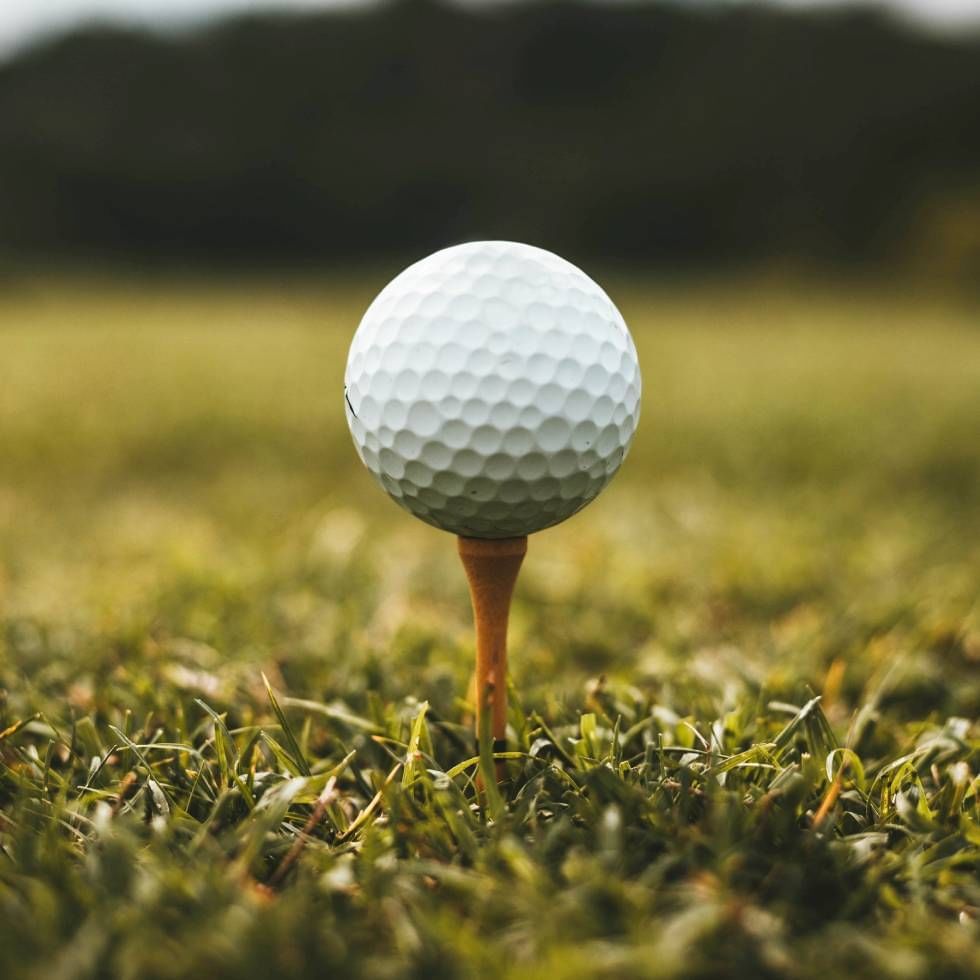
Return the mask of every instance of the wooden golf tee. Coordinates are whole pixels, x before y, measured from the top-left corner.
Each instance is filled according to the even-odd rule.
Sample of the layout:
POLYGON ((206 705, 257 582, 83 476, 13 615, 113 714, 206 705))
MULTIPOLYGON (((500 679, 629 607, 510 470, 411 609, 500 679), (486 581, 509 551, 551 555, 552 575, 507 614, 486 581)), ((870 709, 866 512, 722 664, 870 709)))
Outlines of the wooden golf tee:
MULTIPOLYGON (((459 536, 458 549, 468 580, 476 630, 476 670, 475 677, 476 731, 478 739, 483 727, 485 715, 489 712, 494 751, 504 751, 506 746, 507 693, 506 679, 507 661, 507 633, 510 605, 514 587, 527 547, 527 537, 500 539, 480 539, 459 536)), ((503 779, 505 769, 503 762, 496 765, 497 780, 503 779)))

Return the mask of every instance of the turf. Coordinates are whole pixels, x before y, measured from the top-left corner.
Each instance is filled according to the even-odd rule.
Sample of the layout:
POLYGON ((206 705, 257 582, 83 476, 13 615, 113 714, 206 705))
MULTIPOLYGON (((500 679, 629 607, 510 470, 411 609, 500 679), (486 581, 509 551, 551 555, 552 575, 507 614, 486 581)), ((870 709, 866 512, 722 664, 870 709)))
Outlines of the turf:
POLYGON ((356 284, 11 283, 0 297, 0 970, 2 978, 369 977, 974 977, 980 974, 980 452, 980 316, 975 305, 827 288, 612 285, 640 346, 646 387, 639 437, 621 475, 599 501, 566 525, 533 537, 512 616, 512 742, 506 783, 479 794, 467 691, 472 654, 469 608, 451 537, 422 526, 385 499, 358 465, 343 424, 341 383, 346 342, 375 283, 356 284))

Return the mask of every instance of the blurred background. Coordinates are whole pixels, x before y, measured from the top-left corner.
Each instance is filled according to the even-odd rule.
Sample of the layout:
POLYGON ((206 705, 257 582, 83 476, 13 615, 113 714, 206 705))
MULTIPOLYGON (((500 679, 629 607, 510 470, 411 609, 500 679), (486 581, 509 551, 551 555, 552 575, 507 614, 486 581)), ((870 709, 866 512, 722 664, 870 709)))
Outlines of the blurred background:
POLYGON ((875 5, 815 0, 765 4, 712 0, 661 2, 478 2, 315 0, 6 0, 0 13, 0 252, 13 264, 50 260, 160 267, 331 267, 414 257, 452 241, 498 237, 538 242, 583 261, 666 270, 710 270, 768 266, 827 270, 851 276, 900 270, 972 288, 980 275, 980 0, 886 0, 875 5))
POLYGON ((842 713, 878 668, 902 651, 913 675, 902 696, 913 718, 933 709, 978 711, 980 513, 980 1, 898 0, 879 3, 622 2, 342 3, 195 0, 2 0, 0 18, 0 659, 12 718, 76 691, 79 710, 153 704, 148 692, 171 690, 170 663, 209 664, 230 702, 252 696, 233 687, 263 669, 287 690, 349 699, 427 692, 448 715, 469 674, 469 608, 451 541, 399 512, 360 467, 343 421, 342 382, 347 346, 364 308, 403 264, 460 239, 521 239, 565 254, 606 286, 635 334, 644 373, 643 420, 623 472, 595 506, 534 542, 517 599, 514 667, 532 704, 600 672, 667 683, 693 670, 696 690, 766 685, 792 700, 833 680, 842 713))

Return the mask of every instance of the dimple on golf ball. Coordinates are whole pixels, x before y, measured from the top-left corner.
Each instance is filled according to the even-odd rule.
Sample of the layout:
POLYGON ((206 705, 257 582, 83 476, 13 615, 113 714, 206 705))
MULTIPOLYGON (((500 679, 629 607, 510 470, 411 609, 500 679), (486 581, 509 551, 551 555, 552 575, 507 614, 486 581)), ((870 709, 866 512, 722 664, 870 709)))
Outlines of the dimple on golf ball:
POLYGON ((355 446, 364 464, 393 499, 420 519, 447 531, 470 537, 498 538, 522 536, 562 522, 596 497, 615 474, 628 451, 640 414, 641 379, 635 346, 621 315, 604 291, 578 268, 549 251, 519 243, 487 240, 443 249, 408 267, 384 288, 364 315, 352 341, 345 373, 345 410, 355 446))

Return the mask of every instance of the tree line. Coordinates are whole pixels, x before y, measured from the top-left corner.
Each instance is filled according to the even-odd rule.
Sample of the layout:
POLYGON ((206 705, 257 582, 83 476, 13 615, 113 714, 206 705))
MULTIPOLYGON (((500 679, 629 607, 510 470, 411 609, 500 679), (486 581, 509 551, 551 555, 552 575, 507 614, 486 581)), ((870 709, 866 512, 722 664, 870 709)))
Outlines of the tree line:
POLYGON ((799 14, 765 8, 547 2, 461 8, 424 0, 397 0, 384 5, 305 15, 241 17, 203 30, 167 36, 116 29, 89 29, 33 49, 0 67, 0 248, 8 254, 226 263, 346 261, 421 251, 476 236, 526 239, 577 256, 684 266, 731 264, 785 258, 863 267, 887 262, 913 248, 923 214, 936 201, 976 200, 980 181, 980 41, 943 39, 913 33, 873 13, 799 14))

